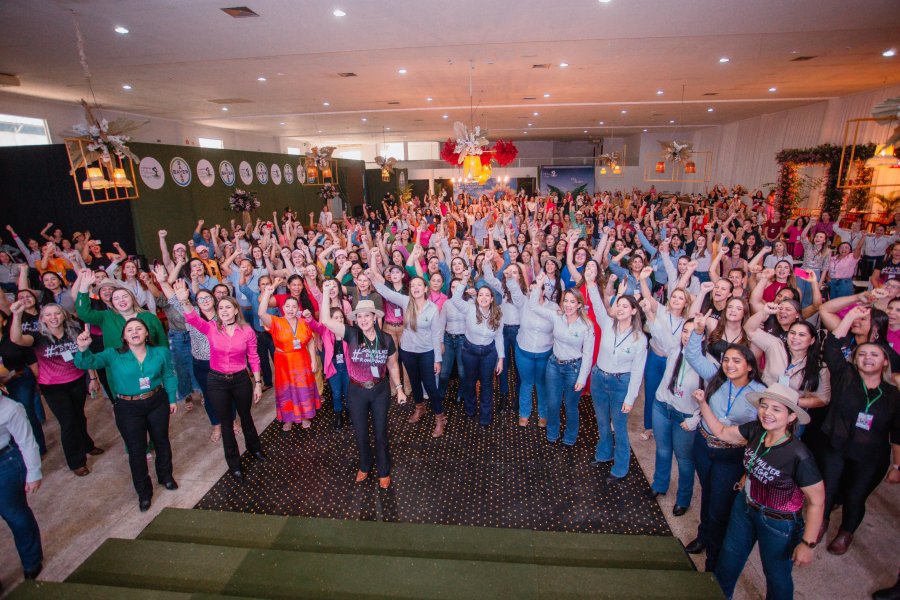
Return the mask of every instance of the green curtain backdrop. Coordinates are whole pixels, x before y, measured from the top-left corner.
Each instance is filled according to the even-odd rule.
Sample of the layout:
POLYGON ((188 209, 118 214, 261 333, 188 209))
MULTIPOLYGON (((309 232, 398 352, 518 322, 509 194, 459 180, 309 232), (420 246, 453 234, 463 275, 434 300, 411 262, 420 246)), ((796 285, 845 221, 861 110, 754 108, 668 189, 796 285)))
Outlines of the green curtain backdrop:
MULTIPOLYGON (((300 185, 295 173, 294 182, 289 184, 283 176, 280 185, 276 185, 271 179, 271 164, 277 164, 283 169, 286 163, 295 169, 301 162, 299 156, 236 150, 224 150, 143 143, 131 143, 130 148, 141 158, 151 157, 159 162, 164 178, 163 186, 157 190, 149 188, 136 172, 141 198, 130 201, 138 252, 152 259, 159 257, 158 230, 167 229, 169 247, 178 242, 185 242, 190 238, 198 219, 204 219, 208 227, 217 223, 227 226, 232 218, 240 223, 240 215, 228 210, 228 198, 235 188, 256 192, 261 204, 260 209, 253 214, 253 219, 271 220, 273 211, 282 212, 286 206, 296 211, 304 223, 308 222, 308 212, 314 212, 317 216, 322 204, 318 194, 321 186, 300 185), (234 186, 225 185, 217 170, 222 160, 228 160, 236 171, 243 160, 255 168, 260 162, 267 166, 269 177, 266 183, 261 183, 255 174, 251 183, 246 186, 237 173, 234 186), (191 167, 191 181, 185 188, 176 184, 169 171, 171 162, 176 156, 182 159, 191 167), (201 158, 211 162, 215 176, 212 186, 208 187, 199 181, 197 166, 201 158)), ((352 215, 352 207, 363 204, 365 161, 337 159, 338 183, 342 197, 347 201, 347 212, 352 215)))

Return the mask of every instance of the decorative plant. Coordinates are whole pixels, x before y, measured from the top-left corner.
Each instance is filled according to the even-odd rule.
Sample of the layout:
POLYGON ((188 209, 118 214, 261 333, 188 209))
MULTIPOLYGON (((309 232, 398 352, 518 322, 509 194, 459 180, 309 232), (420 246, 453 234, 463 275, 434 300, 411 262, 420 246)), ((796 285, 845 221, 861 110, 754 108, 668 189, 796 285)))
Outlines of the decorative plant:
POLYGON ((413 187, 411 183, 407 183, 406 185, 400 186, 398 188, 398 196, 401 201, 405 203, 412 201, 413 191, 413 187))
POLYGON ((318 194, 322 202, 328 202, 332 199, 339 195, 339 191, 336 185, 329 183, 325 183, 319 191, 318 194))
POLYGON ((256 192, 251 192, 240 189, 236 189, 228 198, 229 205, 229 209, 238 213, 248 213, 260 207, 260 201, 258 200, 256 192))
POLYGON ((106 119, 97 119, 86 102, 82 99, 81 103, 85 111, 86 123, 80 123, 73 126, 72 130, 76 136, 87 142, 83 155, 79 144, 68 144, 74 165, 89 165, 99 160, 107 166, 112 164, 112 154, 123 160, 127 158, 135 162, 141 162, 139 158, 128 148, 127 143, 131 141, 130 133, 136 131, 147 122, 141 123, 122 118, 118 118, 110 122, 106 119))

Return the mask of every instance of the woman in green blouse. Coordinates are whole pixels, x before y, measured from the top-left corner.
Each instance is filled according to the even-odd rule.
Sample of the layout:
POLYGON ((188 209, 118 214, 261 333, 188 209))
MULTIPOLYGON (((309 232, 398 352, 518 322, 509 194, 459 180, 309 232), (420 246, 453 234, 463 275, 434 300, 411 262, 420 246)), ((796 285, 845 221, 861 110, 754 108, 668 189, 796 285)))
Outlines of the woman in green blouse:
POLYGON ((125 322, 118 347, 109 347, 96 354, 90 352, 91 338, 88 325, 77 339, 79 353, 75 357, 75 365, 82 369, 108 368, 111 387, 117 391, 113 400, 116 424, 126 445, 134 487, 138 495, 140 511, 144 512, 150 508, 153 490, 145 457, 146 441, 148 433, 156 451, 155 464, 158 482, 171 491, 179 488, 172 475, 172 454, 168 434, 170 414, 176 413, 177 379, 168 347, 154 345, 149 341, 150 331, 145 322, 136 317, 125 322))

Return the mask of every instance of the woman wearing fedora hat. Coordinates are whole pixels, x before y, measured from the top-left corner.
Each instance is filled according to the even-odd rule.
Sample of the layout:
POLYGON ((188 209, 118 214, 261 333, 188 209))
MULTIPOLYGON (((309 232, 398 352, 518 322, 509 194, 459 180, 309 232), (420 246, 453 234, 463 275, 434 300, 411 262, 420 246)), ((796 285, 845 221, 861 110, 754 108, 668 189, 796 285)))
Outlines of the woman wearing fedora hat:
POLYGON ((366 480, 374 462, 377 467, 380 488, 390 487, 390 457, 388 437, 388 411, 392 389, 396 390, 399 404, 403 404, 407 401, 400 380, 397 351, 392 338, 377 327, 377 319, 384 317, 383 312, 377 309, 371 300, 361 300, 349 317, 356 325, 345 324, 333 317, 331 310, 329 288, 338 283, 328 280, 323 286, 323 295, 320 322, 334 334, 337 340, 342 340, 344 355, 350 379, 350 384, 347 392, 348 406, 359 452, 359 468, 356 478, 357 483, 366 480), (369 441, 369 416, 371 412, 375 439, 375 455, 374 460, 369 441))
POLYGON ((703 390, 694 391, 706 427, 720 440, 744 447, 743 457, 744 475, 735 487, 741 489, 733 505, 715 575, 726 596, 731 599, 738 579, 754 546, 758 544, 767 587, 766 597, 773 599, 793 599, 793 582, 791 573, 793 565, 804 566, 812 562, 816 539, 824 515, 825 487, 811 452, 792 432, 796 423, 807 424, 810 417, 800 405, 799 393, 777 381, 764 390, 747 393, 747 401, 757 409, 757 419, 740 425, 723 425, 707 402, 703 390), (806 524, 801 513, 804 503, 807 503, 806 524))

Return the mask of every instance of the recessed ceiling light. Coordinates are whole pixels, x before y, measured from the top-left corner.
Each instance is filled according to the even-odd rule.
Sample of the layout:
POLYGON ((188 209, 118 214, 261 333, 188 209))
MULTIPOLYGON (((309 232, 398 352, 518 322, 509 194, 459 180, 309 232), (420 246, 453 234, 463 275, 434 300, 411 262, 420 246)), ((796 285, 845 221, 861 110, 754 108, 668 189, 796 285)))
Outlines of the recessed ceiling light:
POLYGON ((612 0, 599 0, 600 3, 608 3, 612 0))
POLYGON ((322 132, 322 130, 317 130, 317 133, 321 134, 322 132))
POLYGON ((882 54, 883 57, 891 57, 895 56, 896 52, 894 49, 889 49, 885 51, 882 54))
POLYGON ((714 112, 714 110, 711 106, 710 108, 707 108, 707 112, 714 112))
POLYGON ((433 101, 433 98, 432 97, 428 97, 427 96, 426 101, 429 102, 433 101))
POLYGON ((649 131, 645 128, 644 130, 643 128, 643 132, 645 132, 649 131))
POLYGON ((407 69, 403 68, 399 68, 401 69, 398 69, 398 73, 402 75, 406 74, 407 73, 407 69))
POLYGON ((770 92, 776 92, 777 90, 777 88, 775 87, 771 87, 767 90, 770 92))
POLYGON ((719 63, 726 63, 730 62, 730 59, 727 57, 722 57, 719 59, 719 63))
POLYGON ((221 111, 227 112, 229 110, 228 107, 222 107, 221 111))
POLYGON ((526 135, 527 135, 528 132, 527 131, 523 131, 523 134, 526 135))
POLYGON ((533 112, 533 116, 539 116, 539 112, 533 112))
POLYGON ((132 90, 132 86, 128 84, 125 84, 121 86, 123 90, 132 90))
POLYGON ((267 80, 267 78, 263 76, 261 76, 257 78, 257 81, 262 82, 266 82, 267 80))
POLYGON ((342 17, 346 16, 346 12, 340 9, 336 9, 333 11, 333 15, 337 17, 342 17))
POLYGON ((449 117, 450 116, 445 114, 443 115, 442 116, 443 119, 448 119, 449 117))
POLYGON ((128 34, 129 30, 126 28, 122 26, 118 26, 113 30, 117 33, 122 34, 128 34))
POLYGON ((656 93, 658 95, 663 95, 664 93, 664 91, 662 90, 657 90, 656 93))
POLYGON ((675 122, 675 120, 670 120, 669 122, 670 124, 674 124, 675 122))
POLYGON ((628 111, 624 109, 620 111, 622 115, 623 114, 627 114, 628 111))
POLYGON ((389 127, 385 127, 385 130, 389 130, 388 131, 392 129, 389 127))
POLYGON ((587 134, 588 132, 588 130, 584 130, 583 133, 587 134))
POLYGON ((287 123, 283 122, 278 123, 283 126, 286 125, 286 124, 287 123))
POLYGON ((547 98, 551 97, 551 94, 550 93, 547 93, 543 94, 544 99, 545 98, 547 98))
POLYGON ((362 117, 361 120, 363 122, 367 122, 367 118, 366 117, 362 117))
POLYGON ((599 125, 604 125, 604 121, 599 121, 599 125))
POLYGON ((528 126, 531 127, 534 125, 532 123, 528 123, 528 126))
POLYGON ((326 107, 330 106, 330 103, 326 101, 324 103, 323 101, 323 106, 327 106, 326 107))
POLYGON ((562 62, 558 65, 562 68, 568 67, 570 65, 566 62, 562 62))

